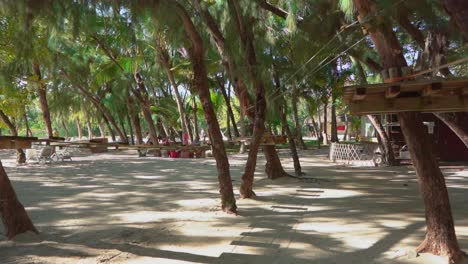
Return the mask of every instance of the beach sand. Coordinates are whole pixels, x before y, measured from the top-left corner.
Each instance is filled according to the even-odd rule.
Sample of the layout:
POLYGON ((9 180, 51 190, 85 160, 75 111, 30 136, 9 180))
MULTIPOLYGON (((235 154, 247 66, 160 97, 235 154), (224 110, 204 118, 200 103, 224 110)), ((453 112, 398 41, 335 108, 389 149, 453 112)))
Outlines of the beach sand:
MULTIPOLYGON (((412 250, 423 240, 425 232, 424 209, 413 168, 409 166, 360 168, 331 163, 326 158, 326 150, 300 151, 302 167, 308 179, 281 178, 273 181, 265 177, 263 156, 259 159, 253 187, 259 198, 252 200, 237 200, 239 216, 229 215, 221 212, 215 163, 213 159, 175 159, 150 157, 138 158, 136 152, 126 151, 97 154, 82 154, 71 161, 19 166, 14 165, 14 152, 1 151, 0 157, 19 197, 39 231, 39 235, 25 233, 10 241, 0 235, 0 263, 257 263, 444 263, 444 258, 423 254, 415 258, 412 250)), ((468 253, 468 171, 466 167, 457 166, 444 168, 460 247, 468 253)), ((232 178, 237 198, 246 155, 230 155, 232 178)), ((286 170, 293 173, 292 161, 288 152, 284 151, 280 153, 286 170)))

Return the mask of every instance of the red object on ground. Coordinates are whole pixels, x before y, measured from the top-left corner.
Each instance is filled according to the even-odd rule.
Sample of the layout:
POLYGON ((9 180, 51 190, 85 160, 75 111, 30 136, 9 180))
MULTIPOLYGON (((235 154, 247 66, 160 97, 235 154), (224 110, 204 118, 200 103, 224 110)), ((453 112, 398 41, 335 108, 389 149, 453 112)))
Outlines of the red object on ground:
POLYGON ((169 153, 169 157, 174 158, 178 158, 179 156, 178 152, 174 150, 170 150, 169 153))
POLYGON ((338 127, 337 125, 337 130, 340 131, 345 131, 346 127, 345 125, 339 125, 338 127))

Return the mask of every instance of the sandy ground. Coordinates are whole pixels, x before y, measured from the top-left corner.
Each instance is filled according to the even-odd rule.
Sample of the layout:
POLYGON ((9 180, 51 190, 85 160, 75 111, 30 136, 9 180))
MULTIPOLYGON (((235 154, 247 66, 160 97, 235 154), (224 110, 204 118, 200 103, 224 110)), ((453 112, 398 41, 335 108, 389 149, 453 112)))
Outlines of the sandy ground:
MULTIPOLYGON (((0 156, 20 198, 40 232, 39 236, 28 234, 21 235, 13 241, 6 241, 4 235, 0 236, 0 263, 242 263, 444 263, 444 259, 426 254, 414 258, 410 251, 422 241, 425 229, 424 212, 414 172, 411 167, 383 168, 352 168, 331 163, 325 159, 324 150, 301 152, 301 162, 307 177, 315 177, 317 180, 301 180, 286 178, 273 181, 266 179, 263 172, 264 160, 260 158, 256 175, 255 190, 259 196, 257 200, 238 200, 239 216, 232 216, 220 212, 215 164, 211 159, 197 160, 142 158, 131 152, 118 152, 80 156, 68 162, 15 167, 12 152, 1 152, 0 156)), ((462 249, 468 252, 468 212, 466 205, 468 194, 468 171, 466 167, 444 168, 449 190, 459 243, 462 249)), ((237 192, 246 155, 231 155, 230 159, 233 182, 237 192)), ((292 162, 288 153, 284 151, 281 155, 286 168, 292 172, 292 162)))

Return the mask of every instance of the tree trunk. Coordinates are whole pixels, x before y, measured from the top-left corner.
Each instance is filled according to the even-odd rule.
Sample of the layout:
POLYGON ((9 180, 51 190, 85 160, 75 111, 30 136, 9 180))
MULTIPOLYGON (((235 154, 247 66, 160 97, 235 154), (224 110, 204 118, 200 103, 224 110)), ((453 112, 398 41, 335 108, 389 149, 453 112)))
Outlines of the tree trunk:
POLYGON ((29 137, 33 137, 33 134, 30 128, 28 119, 27 114, 27 110, 25 106, 23 114, 23 118, 25 123, 26 129, 26 136, 29 137))
POLYGON ((264 153, 267 163, 266 161, 265 171, 269 179, 275 179, 286 176, 290 175, 286 173, 283 168, 275 147, 274 145, 264 145, 263 148, 264 153))
MULTIPOLYGON (((301 167, 297 150, 293 135, 290 130, 286 118, 287 106, 285 102, 283 102, 283 106, 280 109, 281 121, 283 129, 285 132, 288 138, 289 144, 290 149, 293 160, 295 172, 296 176, 300 176, 303 174, 301 170, 301 167)), ((273 179, 273 177, 278 175, 272 175, 268 174, 268 169, 266 169, 268 175, 273 179)), ((266 160, 273 161, 274 163, 275 158, 274 157, 272 158, 266 160)), ((267 152, 269 153, 265 152, 265 155, 269 155, 272 151, 267 152)))
POLYGON ((135 128, 136 144, 141 145, 139 144, 143 144, 143 139, 141 125, 140 119, 138 113, 134 113, 132 117, 133 124, 135 128))
POLYGON ((132 120, 130 116, 129 112, 127 112, 127 121, 130 132, 130 133, 131 140, 130 141, 132 145, 135 145, 135 137, 132 124, 132 120))
POLYGON ((460 139, 465 145, 468 149, 468 127, 464 126, 462 123, 458 122, 458 117, 465 116, 465 119, 468 119, 468 118, 466 118, 467 113, 434 113, 434 115, 446 124, 460 139))
POLYGON ((299 103, 297 92, 294 92, 292 98, 292 99, 293 119, 295 123, 295 135, 298 143, 301 147, 301 149, 307 149, 307 148, 303 140, 302 130, 302 126, 301 126, 298 113, 298 109, 297 107, 299 103))
POLYGON ((78 138, 81 139, 82 137, 82 130, 80 122, 78 118, 75 120, 78 134, 78 138))
POLYGON ((256 166, 258 150, 265 130, 265 117, 266 105, 265 90, 263 82, 258 76, 257 61, 255 50, 253 43, 253 35, 252 30, 243 17, 242 11, 238 2, 232 0, 228 0, 231 15, 236 25, 238 33, 240 37, 248 73, 255 91, 255 115, 253 132, 250 144, 250 149, 242 180, 240 191, 241 198, 253 198, 255 195, 253 188, 254 174, 256 166))
MULTIPOLYGON (((111 132, 112 139, 115 143, 115 136, 114 132, 112 128, 112 126, 120 137, 123 143, 127 143, 125 134, 123 132, 119 127, 114 117, 110 112, 108 109, 98 97, 94 95, 90 92, 84 87, 80 85, 75 85, 77 86, 72 86, 78 89, 85 97, 89 99, 92 103, 102 114, 105 121, 109 128, 110 134, 111 132)), ((72 82, 72 78, 64 68, 61 68, 61 70, 62 74, 66 76, 72 82)))
POLYGON ((337 130, 337 120, 336 111, 336 107, 335 103, 336 99, 334 95, 332 95, 331 114, 331 142, 339 142, 337 130))
POLYGON ((40 68, 38 64, 33 64, 33 70, 35 75, 37 79, 38 85, 37 93, 38 95, 43 117, 45 123, 48 136, 49 137, 53 137, 53 132, 51 120, 48 103, 47 100, 47 89, 45 84, 42 79, 40 68))
MULTIPOLYGON (((430 138, 419 113, 411 112, 398 113, 398 118, 413 162, 425 205, 427 230, 426 231, 426 237, 422 244, 418 247, 417 251, 422 252, 429 252, 438 255, 443 255, 448 256, 450 263, 456 263, 462 258, 463 254, 458 245, 455 233, 453 219, 448 194, 443 175, 438 166, 437 161, 433 153, 430 138)), ((381 60, 384 68, 398 67, 399 68, 407 66, 401 46, 394 32, 391 24, 387 24, 383 17, 377 16, 371 28, 367 28, 373 42, 381 60)), ((373 14, 378 9, 373 1, 367 0, 354 0, 354 3, 360 15, 361 20, 373 14)))
POLYGON ((328 134, 328 122, 327 118, 328 106, 328 101, 327 101, 325 102, 324 103, 324 114, 323 112, 324 119, 322 133, 323 131, 323 144, 326 145, 329 143, 328 134))
POLYGON ((207 75, 204 59, 204 49, 202 39, 195 27, 189 15, 182 5, 176 2, 172 4, 176 6, 177 12, 181 19, 184 27, 185 32, 191 43, 189 50, 190 58, 192 63, 194 78, 194 84, 198 91, 201 103, 203 108, 211 139, 213 155, 216 160, 221 198, 222 210, 229 213, 236 213, 237 208, 234 196, 231 178, 229 168, 229 164, 225 148, 218 121, 211 100, 207 75))
POLYGON ((240 135, 236 124, 234 115, 230 101, 230 93, 229 91, 229 95, 226 91, 223 81, 217 78, 218 83, 218 87, 219 86, 224 99, 227 107, 227 123, 229 128, 229 122, 232 122, 233 132, 234 130, 234 134, 237 138, 240 135))
POLYGON ((193 114, 193 121, 194 125, 195 139, 196 141, 200 141, 200 138, 198 124, 197 110, 198 110, 196 102, 196 99, 194 95, 193 98, 192 102, 193 114))
POLYGON ((93 137, 94 139, 94 136, 91 124, 89 120, 87 120, 86 124, 87 126, 88 134, 88 138, 90 141, 93 137))
POLYGON ((100 138, 106 138, 105 128, 103 124, 101 123, 103 122, 99 122, 98 125, 99 130, 100 134, 100 138))
MULTIPOLYGON (((243 111, 240 111, 240 135, 241 137, 245 137, 246 135, 246 130, 244 118, 245 118, 244 115, 243 111)), ((241 141, 240 144, 239 154, 244 154, 246 151, 246 145, 244 141, 241 141)))
POLYGON ((436 159, 432 151, 432 145, 426 129, 419 114, 412 112, 398 113, 399 121, 407 143, 408 147, 419 181, 419 185, 422 192, 425 208, 426 222, 427 226, 425 239, 418 248, 416 252, 426 252, 449 257, 451 263, 456 263, 462 258, 463 254, 458 245, 457 239, 455 234, 454 225, 449 199, 444 177, 438 166, 436 159))
POLYGON ((389 138, 380 120, 376 117, 372 115, 367 115, 367 117, 370 121, 377 133, 380 138, 382 144, 381 145, 383 149, 385 157, 384 156, 385 163, 389 165, 390 166, 394 166, 398 165, 398 160, 395 159, 395 156, 393 150, 392 143, 389 138))
POLYGON ((17 235, 25 232, 30 231, 38 233, 22 204, 20 203, 18 199, 11 183, 0 161, 0 212, 1 216, 6 232, 6 238, 11 239, 17 235))
POLYGON ((347 141, 348 140, 348 136, 349 120, 347 114, 344 114, 345 120, 345 129, 343 137, 343 141, 347 141))
POLYGON ((178 111, 179 112, 182 131, 183 134, 188 133, 193 142, 193 135, 191 130, 189 127, 189 123, 187 123, 187 119, 184 104, 177 85, 175 81, 174 75, 172 71, 173 66, 170 60, 169 55, 166 49, 164 44, 160 38, 156 42, 157 47, 159 51, 159 61, 164 67, 166 71, 167 76, 175 94, 178 111))
POLYGON ((64 128, 66 138, 69 138, 70 137, 68 128, 64 120, 62 119, 61 118, 61 123, 63 130, 64 128))
POLYGON ((468 1, 464 0, 440 0, 442 3, 446 11, 449 15, 451 18, 452 22, 454 22, 457 26, 462 34, 466 42, 467 40, 468 42, 468 1))
POLYGON ((158 145, 158 141, 157 134, 155 126, 153 122, 151 111, 149 108, 150 107, 143 107, 142 110, 144 118, 148 125, 150 138, 154 145, 158 145))
POLYGON ((108 128, 109 132, 111 136, 112 142, 116 142, 116 136, 112 126, 109 121, 103 113, 103 116, 102 116, 105 123, 108 128))

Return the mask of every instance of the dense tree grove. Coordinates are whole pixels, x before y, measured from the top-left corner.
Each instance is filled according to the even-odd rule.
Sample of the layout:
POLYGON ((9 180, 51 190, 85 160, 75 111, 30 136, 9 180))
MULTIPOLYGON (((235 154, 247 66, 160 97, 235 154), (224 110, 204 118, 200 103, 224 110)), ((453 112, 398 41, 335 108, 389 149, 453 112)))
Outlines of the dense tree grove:
MULTIPOLYGON (((203 141, 201 129, 210 141, 217 168, 222 209, 230 214, 237 212, 225 142, 241 136, 252 137, 239 193, 242 198, 255 198, 253 182, 258 154, 263 152, 267 161, 265 171, 269 178, 287 176, 302 177, 298 148, 305 149, 304 135, 314 135, 319 143, 338 142, 337 119, 347 123, 343 140, 358 136, 359 117, 351 115, 342 99, 343 85, 384 83, 383 69, 410 67, 413 72, 433 69, 421 79, 467 77, 467 63, 449 64, 468 56, 468 4, 466 0, 414 1, 363 0, 286 0, 226 0, 57 1, 47 0, 4 0, 0 4, 0 135, 83 137, 110 137, 115 141, 131 144, 142 144, 146 137, 157 145, 161 138, 178 138, 186 134, 190 142, 203 141), (294 175, 289 175, 283 168, 275 148, 260 143, 265 134, 284 135, 288 137, 295 168, 294 175)), ((403 112, 398 115, 415 167, 426 209, 427 237, 417 250, 447 256, 455 264, 463 255, 458 246, 445 182, 434 155, 427 152, 431 144, 418 113, 403 112)), ((378 118, 369 116, 382 144, 387 165, 396 165, 391 144, 378 118)), ((466 128, 461 127, 447 114, 436 114, 468 145, 466 128)), ((12 233, 25 231, 13 225, 14 213, 0 206, 2 217, 12 233)), ((11 185, 0 163, 0 184, 11 185)), ((31 222, 20 220, 20 226, 36 231, 31 222)), ((18 148, 18 162, 24 162, 24 151, 18 148)), ((16 207, 21 208, 11 187, 8 194, 14 198, 16 207)), ((21 209, 19 218, 28 217, 21 209)))

